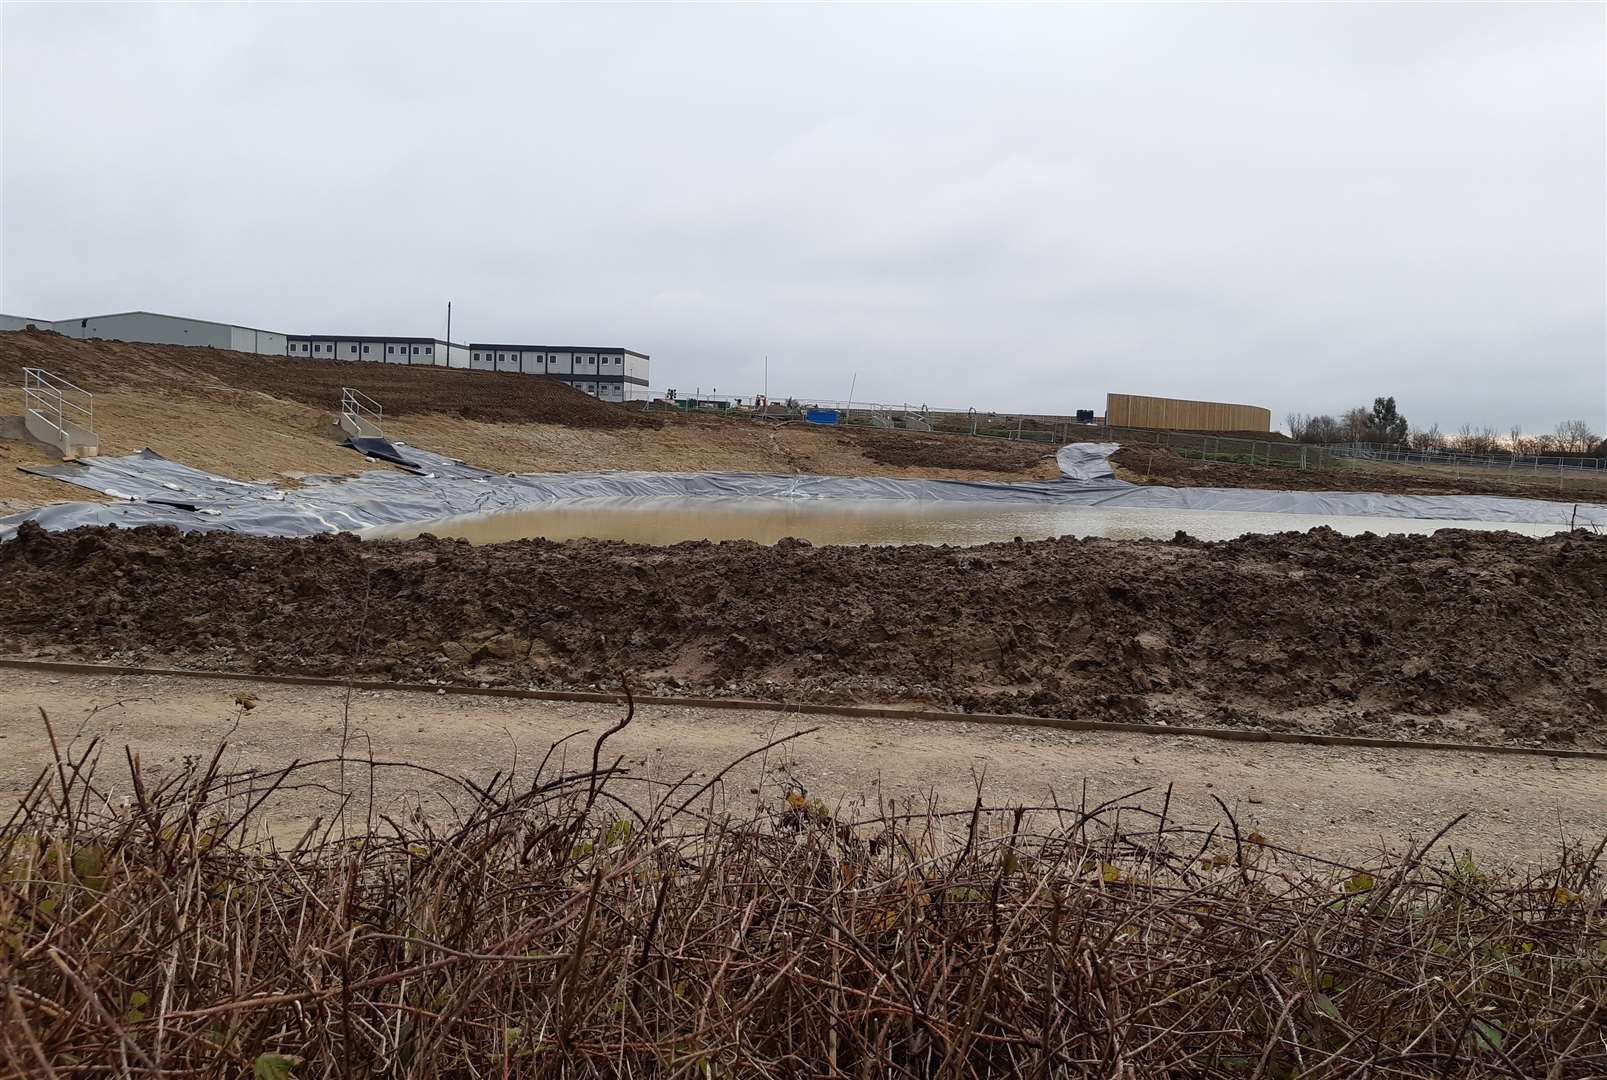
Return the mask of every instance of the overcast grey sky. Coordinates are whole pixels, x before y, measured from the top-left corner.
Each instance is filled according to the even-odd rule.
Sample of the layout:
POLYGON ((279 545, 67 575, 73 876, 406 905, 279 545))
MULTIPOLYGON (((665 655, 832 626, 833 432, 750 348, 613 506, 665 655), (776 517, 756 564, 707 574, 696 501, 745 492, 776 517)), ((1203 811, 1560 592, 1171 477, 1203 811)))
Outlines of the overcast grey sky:
POLYGON ((857 371, 859 399, 1063 412, 1102 405, 1107 390, 1246 401, 1286 411, 1333 411, 1392 392, 1413 424, 1520 423, 1533 432, 1575 415, 1607 429, 1607 32, 1602 5, 756 6, 6 5, 3 9, 3 312, 51 318, 142 308, 302 332, 442 333, 446 299, 455 300, 453 338, 620 345, 653 354, 655 386, 755 393, 768 353, 772 394, 844 398, 857 371))

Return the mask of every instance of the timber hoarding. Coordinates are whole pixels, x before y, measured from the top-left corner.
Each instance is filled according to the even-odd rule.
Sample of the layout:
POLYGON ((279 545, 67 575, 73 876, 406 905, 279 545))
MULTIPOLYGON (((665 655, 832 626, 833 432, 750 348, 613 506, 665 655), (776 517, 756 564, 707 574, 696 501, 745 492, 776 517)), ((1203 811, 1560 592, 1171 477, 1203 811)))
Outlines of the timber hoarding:
POLYGON ((1186 431, 1271 432, 1271 414, 1269 409, 1251 405, 1111 393, 1107 397, 1106 426, 1186 431))

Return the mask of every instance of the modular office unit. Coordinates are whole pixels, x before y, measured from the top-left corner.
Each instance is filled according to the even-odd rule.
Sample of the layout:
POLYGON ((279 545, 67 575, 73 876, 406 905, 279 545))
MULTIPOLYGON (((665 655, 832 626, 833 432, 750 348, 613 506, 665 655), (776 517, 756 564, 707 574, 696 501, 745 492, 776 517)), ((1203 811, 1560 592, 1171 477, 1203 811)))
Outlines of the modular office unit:
POLYGON ((647 388, 649 356, 626 349, 518 344, 470 343, 470 366, 477 370, 541 375, 553 378, 604 400, 626 401, 627 390, 634 387, 647 388))
POLYGON ((567 346, 451 343, 431 337, 379 335, 287 334, 203 320, 139 311, 51 322, 0 314, 0 330, 20 330, 32 325, 72 337, 208 347, 268 355, 292 356, 300 359, 435 366, 550 377, 605 400, 624 401, 629 390, 649 388, 649 356, 622 348, 567 346))
MULTIPOLYGON (((452 349, 447 342, 434 338, 352 335, 291 335, 288 340, 288 355, 302 359, 327 360, 449 367, 454 366, 451 362, 452 349)), ((460 351, 465 346, 456 346, 460 351)))

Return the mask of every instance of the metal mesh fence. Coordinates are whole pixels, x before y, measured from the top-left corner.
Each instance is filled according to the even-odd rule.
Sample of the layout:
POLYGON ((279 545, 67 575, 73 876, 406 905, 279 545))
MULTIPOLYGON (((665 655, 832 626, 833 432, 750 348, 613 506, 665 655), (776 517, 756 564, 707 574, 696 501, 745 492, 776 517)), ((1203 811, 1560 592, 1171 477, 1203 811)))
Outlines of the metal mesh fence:
POLYGON ((1336 444, 1328 448, 1337 456, 1357 460, 1388 462, 1444 469, 1477 469, 1489 471, 1504 470, 1510 473, 1539 475, 1552 473, 1560 469, 1607 473, 1607 457, 1585 454, 1523 455, 1495 450, 1485 453, 1470 453, 1448 450, 1414 450, 1396 445, 1364 443, 1336 444))
POLYGON ((1498 452, 1470 454, 1448 451, 1416 451, 1398 447, 1363 444, 1346 444, 1326 447, 1334 463, 1353 472, 1361 480, 1383 476, 1406 476, 1425 484, 1439 483, 1497 491, 1511 491, 1514 495, 1555 498, 1575 498, 1596 502, 1607 501, 1607 460, 1586 455, 1518 455, 1498 452))
POLYGON ((789 399, 785 402, 704 395, 694 400, 645 402, 645 408, 697 411, 708 415, 802 421, 811 409, 836 413, 836 426, 924 432, 1035 443, 1048 447, 1083 441, 1107 441, 1168 448, 1179 456, 1206 464, 1250 465, 1299 470, 1340 471, 1354 478, 1354 489, 1363 491, 1375 485, 1394 491, 1403 476, 1426 491, 1441 483, 1532 496, 1607 501, 1607 459, 1585 456, 1521 456, 1498 453, 1475 455, 1444 451, 1414 451, 1398 447, 1358 443, 1334 445, 1301 444, 1285 439, 1113 427, 1058 417, 820 399, 789 399))

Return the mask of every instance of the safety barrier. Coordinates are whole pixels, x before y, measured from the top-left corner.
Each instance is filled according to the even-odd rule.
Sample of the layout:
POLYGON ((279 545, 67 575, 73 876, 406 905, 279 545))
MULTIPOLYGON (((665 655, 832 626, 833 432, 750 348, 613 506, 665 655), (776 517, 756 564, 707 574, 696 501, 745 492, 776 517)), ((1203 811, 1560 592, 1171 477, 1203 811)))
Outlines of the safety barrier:
POLYGON ((380 403, 352 387, 343 387, 341 401, 341 427, 354 437, 360 438, 373 437, 383 437, 383 408, 380 403))
POLYGON ((39 440, 57 447, 65 458, 93 455, 98 447, 98 440, 95 434, 93 394, 50 371, 35 367, 25 367, 23 388, 24 424, 29 433, 39 440))

